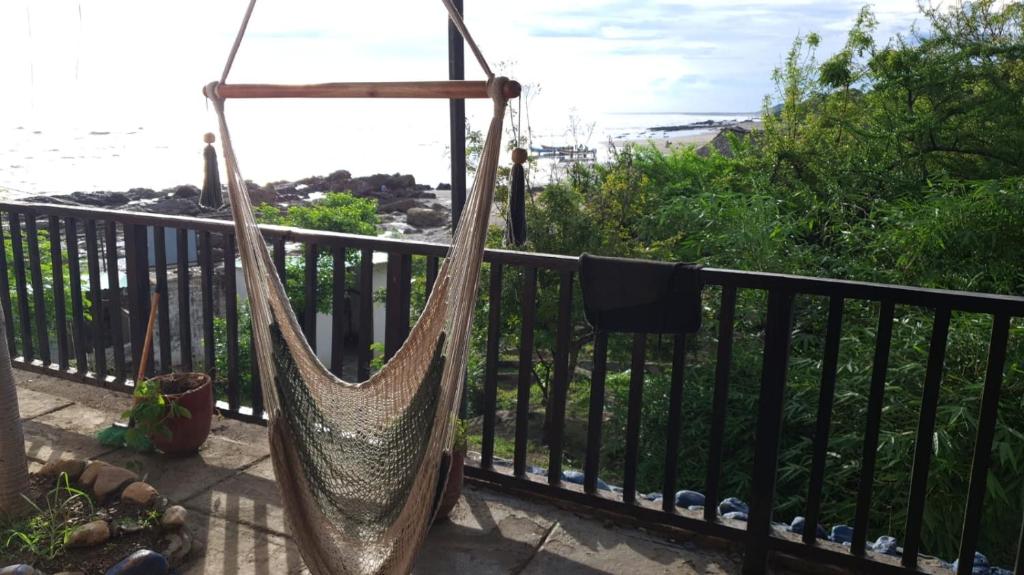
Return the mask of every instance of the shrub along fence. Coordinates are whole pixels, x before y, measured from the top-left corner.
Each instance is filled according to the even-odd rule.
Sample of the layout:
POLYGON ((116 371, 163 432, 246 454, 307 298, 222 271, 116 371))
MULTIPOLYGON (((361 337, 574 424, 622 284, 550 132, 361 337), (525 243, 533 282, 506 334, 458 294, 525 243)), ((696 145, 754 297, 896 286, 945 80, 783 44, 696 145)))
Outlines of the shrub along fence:
MULTIPOLYGON (((915 573, 922 553, 949 549, 952 528, 961 572, 969 574, 978 542, 999 547, 999 558, 1023 568, 1015 528, 1021 519, 1020 480, 1005 477, 1016 470, 1022 438, 1005 436, 1020 418, 1023 298, 717 269, 703 269, 705 326, 697 335, 672 337, 669 345, 642 334, 630 336, 588 332, 580 314, 576 258, 488 249, 469 377, 470 410, 481 415, 480 459, 466 468, 469 477, 655 526, 676 527, 738 542, 745 547, 745 572, 761 572, 772 552, 875 573, 915 573), (509 467, 496 455, 498 399, 510 386, 515 396, 509 467), (814 526, 837 515, 831 508, 844 502, 852 529, 847 547, 826 542, 814 526), (543 407, 546 469, 529 466, 531 413, 543 407), (744 522, 720 517, 719 500, 738 493, 751 502, 744 522), (897 533, 902 543, 898 561, 871 551, 871 535, 897 533), (708 503, 698 510, 678 506, 677 489, 700 489, 708 503), (587 430, 578 454, 567 440, 566 421, 578 415, 587 430), (938 504, 934 490, 962 484, 965 493, 952 508, 938 504), (782 532, 772 518, 806 517, 800 535, 782 532), (904 454, 905 469, 877 459, 892 446, 904 454), (622 483, 609 491, 600 474, 622 483), (960 393, 981 395, 975 403, 955 397, 960 393), (965 436, 972 445, 951 455, 965 436), (989 519, 997 522, 1001 533, 990 534, 989 519), (658 493, 640 494, 653 483, 658 493)), ((130 391, 133 359, 140 356, 151 293, 162 293, 151 373, 217 369, 222 414, 261 423, 262 403, 251 356, 232 224, 223 221, 0 201, 5 258, 0 259, 0 296, 16 366, 118 391, 130 391)), ((377 359, 388 359, 402 343, 445 254, 446 246, 268 226, 263 231, 280 274, 296 261, 302 265, 300 320, 315 349, 317 308, 329 309, 333 330, 329 369, 350 379, 367 379, 377 359), (384 308, 382 348, 374 346, 374 304, 384 308), (383 281, 374 282, 374 254, 387 254, 383 281)))

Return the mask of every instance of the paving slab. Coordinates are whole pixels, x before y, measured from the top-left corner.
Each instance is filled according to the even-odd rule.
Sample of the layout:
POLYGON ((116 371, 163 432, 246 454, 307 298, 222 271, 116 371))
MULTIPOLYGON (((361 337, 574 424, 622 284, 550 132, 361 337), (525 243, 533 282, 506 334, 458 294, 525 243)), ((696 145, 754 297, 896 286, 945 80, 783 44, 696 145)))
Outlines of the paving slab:
POLYGON ((302 573, 305 569, 294 545, 286 546, 286 539, 278 535, 267 533, 242 524, 199 513, 191 513, 187 524, 195 535, 195 539, 203 542, 201 549, 193 550, 194 554, 178 573, 182 575, 278 575, 302 573))
POLYGON ((16 388, 20 416, 23 421, 37 417, 45 414, 50 413, 73 404, 74 402, 66 399, 57 397, 47 393, 42 393, 21 387, 16 388))
POLYGON ((128 408, 131 400, 130 394, 87 384, 81 383, 46 375, 16 369, 15 372, 18 388, 42 393, 104 411, 119 414, 128 408))
POLYGON ((96 432, 110 425, 113 420, 111 413, 76 404, 23 422, 23 428, 25 437, 26 453, 30 458, 44 462, 67 458, 91 459, 111 451, 111 448, 101 445, 96 438, 96 432))
POLYGON ((593 521, 574 521, 557 524, 525 569, 521 571, 522 575, 537 575, 555 573, 562 575, 583 575, 602 574, 689 575, 704 574, 713 575, 740 574, 742 562, 733 554, 698 548, 692 545, 673 545, 633 535, 634 531, 611 526, 607 527, 593 521))
POLYGON ((183 457, 171 457, 150 453, 140 453, 125 448, 99 457, 103 461, 131 469, 137 473, 172 501, 183 502, 195 495, 207 490, 232 475, 269 455, 269 447, 266 442, 243 442, 212 435, 196 454, 183 457))
POLYGON ((229 520, 243 523, 280 535, 288 535, 283 507, 271 460, 267 458, 239 473, 197 494, 183 503, 188 508, 229 520))

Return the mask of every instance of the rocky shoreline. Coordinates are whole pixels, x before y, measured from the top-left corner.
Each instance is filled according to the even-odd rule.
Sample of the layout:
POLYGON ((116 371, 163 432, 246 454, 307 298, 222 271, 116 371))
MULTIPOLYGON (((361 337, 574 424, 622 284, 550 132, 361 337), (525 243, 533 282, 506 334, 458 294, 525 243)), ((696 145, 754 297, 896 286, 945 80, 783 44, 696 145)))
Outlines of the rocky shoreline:
MULTIPOLYGON (((318 199, 328 192, 346 191, 356 196, 376 200, 381 233, 438 241, 445 241, 450 234, 450 186, 442 183, 434 189, 427 185, 417 183, 411 174, 377 174, 354 178, 348 170, 338 170, 326 176, 313 176, 295 181, 278 181, 260 185, 247 181, 250 197, 255 205, 267 203, 282 207, 307 203, 318 199)), ((200 189, 193 185, 180 185, 159 191, 147 188, 134 188, 124 191, 77 192, 60 195, 40 195, 24 198, 30 202, 134 211, 159 214, 224 219, 232 219, 228 206, 214 209, 199 205, 200 189)))

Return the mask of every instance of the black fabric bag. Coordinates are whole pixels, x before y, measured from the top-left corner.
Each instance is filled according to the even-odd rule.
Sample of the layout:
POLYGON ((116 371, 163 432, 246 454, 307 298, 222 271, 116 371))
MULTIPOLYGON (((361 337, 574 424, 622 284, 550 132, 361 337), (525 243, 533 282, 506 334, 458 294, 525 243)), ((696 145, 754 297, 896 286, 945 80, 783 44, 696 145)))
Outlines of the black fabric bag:
POLYGON ((693 333, 701 326, 701 289, 700 266, 695 264, 663 262, 605 257, 583 254, 580 258, 580 278, 586 319, 597 331, 663 334, 693 333))

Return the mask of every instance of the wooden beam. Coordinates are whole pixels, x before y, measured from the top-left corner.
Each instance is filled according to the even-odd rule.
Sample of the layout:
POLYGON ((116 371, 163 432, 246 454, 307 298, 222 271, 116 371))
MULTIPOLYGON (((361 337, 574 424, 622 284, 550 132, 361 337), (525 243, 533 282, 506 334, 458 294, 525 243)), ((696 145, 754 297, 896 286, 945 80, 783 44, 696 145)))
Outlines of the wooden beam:
MULTIPOLYGON (((204 93, 209 97, 215 95, 225 99, 240 98, 399 98, 480 99, 489 98, 486 81, 420 81, 416 82, 354 82, 299 85, 251 84, 223 84, 213 83, 204 87, 204 93)), ((505 97, 511 99, 519 96, 522 87, 515 81, 509 81, 504 88, 505 97)))

